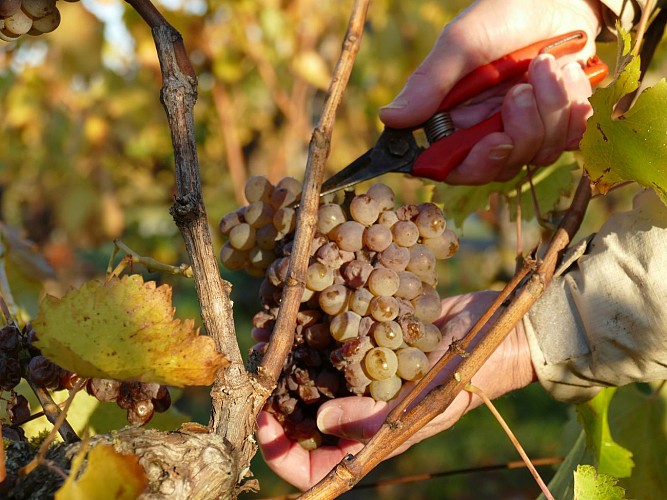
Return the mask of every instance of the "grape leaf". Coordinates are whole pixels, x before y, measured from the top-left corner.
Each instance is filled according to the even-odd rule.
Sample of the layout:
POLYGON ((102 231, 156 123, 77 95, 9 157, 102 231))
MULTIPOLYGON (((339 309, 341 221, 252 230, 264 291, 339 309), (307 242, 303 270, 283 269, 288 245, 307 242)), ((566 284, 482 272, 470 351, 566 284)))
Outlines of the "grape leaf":
POLYGON ((667 205, 667 142, 665 138, 667 134, 667 82, 663 79, 640 94, 631 108, 619 117, 614 117, 614 107, 622 97, 639 88, 640 60, 630 54, 630 36, 619 29, 619 59, 616 78, 608 87, 598 89, 590 99, 595 114, 589 119, 580 147, 584 160, 584 167, 601 192, 605 192, 615 183, 627 180, 635 181, 642 185, 655 189, 663 202, 667 205))
POLYGON ((55 500, 82 500, 94 498, 102 500, 103 499, 130 500, 138 498, 146 488, 148 482, 144 468, 139 464, 138 457, 131 455, 123 455, 116 452, 112 446, 102 445, 97 445, 88 452, 86 469, 79 475, 87 451, 85 446, 73 459, 70 474, 62 486, 55 494, 55 500))
POLYGON ((32 324, 38 336, 37 345, 45 356, 64 368, 86 377, 106 378, 160 383, 173 386, 196 385, 211 385, 219 368, 227 366, 229 360, 217 352, 212 338, 198 335, 192 320, 181 321, 173 318, 174 310, 171 299, 172 292, 168 284, 157 287, 154 282, 144 283, 140 275, 129 275, 121 279, 113 278, 104 282, 93 280, 70 292, 64 298, 47 297, 42 303, 38 314, 32 324))
POLYGON ((589 465, 579 465, 574 473, 574 500, 621 500, 626 498, 624 489, 616 485, 618 481, 616 478, 597 472, 593 466, 589 465))
MULTIPOLYGON (((453 218, 455 224, 460 228, 468 216, 479 210, 488 210, 490 196, 494 193, 499 193, 508 199, 510 203, 512 221, 516 219, 517 194, 517 186, 520 186, 521 213, 524 220, 532 220, 535 216, 534 205, 526 170, 521 175, 507 182, 494 182, 479 186, 454 186, 443 184, 436 184, 433 195, 433 202, 441 205, 449 218, 453 218)), ((532 181, 542 215, 556 207, 562 197, 569 195, 572 189, 573 181, 573 172, 576 168, 570 154, 566 154, 557 163, 533 173, 532 181)))
MULTIPOLYGON (((667 385, 660 386, 657 392, 654 387, 648 386, 653 393, 642 392, 636 383, 618 389, 609 410, 609 423, 616 439, 619 443, 633 452, 633 459, 635 466, 630 477, 621 479, 619 485, 624 487, 629 498, 640 498, 644 500, 659 500, 667 497, 667 478, 664 473, 667 463, 667 385)), ((585 435, 578 423, 572 419, 566 426, 563 438, 566 457, 549 484, 549 489, 555 498, 573 498, 573 475, 577 464, 591 464, 595 462, 592 451, 586 448, 585 435)))
POLYGON ((650 393, 643 393, 636 384, 620 389, 615 397, 610 410, 610 423, 617 441, 632 451, 636 466, 629 478, 622 479, 620 484, 626 489, 628 497, 646 500, 655 500, 667 498, 667 478, 664 472, 667 468, 667 385, 655 383, 655 387, 649 386, 650 393))
POLYGON ((615 442, 611 435, 608 420, 609 404, 618 388, 605 388, 593 399, 577 406, 578 419, 586 433, 586 445, 593 452, 599 472, 618 478, 630 477, 634 465, 632 458, 632 453, 615 442))

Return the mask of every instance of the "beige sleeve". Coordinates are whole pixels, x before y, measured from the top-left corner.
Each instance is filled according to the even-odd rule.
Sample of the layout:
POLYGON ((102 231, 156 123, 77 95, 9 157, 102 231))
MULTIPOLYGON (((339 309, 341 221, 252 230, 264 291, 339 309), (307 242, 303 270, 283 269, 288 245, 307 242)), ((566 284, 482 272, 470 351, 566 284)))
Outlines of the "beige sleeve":
POLYGON ((621 386, 632 382, 667 379, 667 209, 652 191, 645 191, 636 198, 634 210, 613 215, 591 241, 585 254, 564 274, 554 280, 523 321, 530 346, 532 360, 540 382, 558 400, 578 402, 590 399, 604 386, 621 386))
POLYGON ((639 20, 642 10, 648 0, 601 0, 603 24, 601 33, 598 37, 598 41, 616 41, 615 31, 616 27, 616 22, 619 21, 625 30, 630 31, 639 20))

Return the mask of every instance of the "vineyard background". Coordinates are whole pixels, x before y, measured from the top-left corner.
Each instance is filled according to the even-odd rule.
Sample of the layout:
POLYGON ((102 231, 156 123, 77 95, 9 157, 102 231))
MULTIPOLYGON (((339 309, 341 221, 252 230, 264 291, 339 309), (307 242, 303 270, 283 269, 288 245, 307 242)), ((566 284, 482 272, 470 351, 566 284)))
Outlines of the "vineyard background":
MULTIPOLYGON (((28 316, 33 315, 43 290, 56 296, 104 272, 116 237, 140 254, 174 265, 187 260, 180 235, 168 211, 174 193, 172 152, 167 125, 158 97, 161 79, 153 41, 147 28, 135 12, 119 0, 83 1, 79 4, 59 2, 63 22, 58 30, 40 38, 24 37, 16 44, 0 44, 0 221, 21 229, 34 241, 56 270, 56 279, 10 267, 8 271, 14 294, 28 316)), ((156 3, 182 35, 199 79, 199 98, 195 112, 204 197, 213 228, 221 216, 241 205, 242 187, 248 175, 265 175, 274 181, 286 175, 302 178, 308 145, 340 47, 350 9, 347 3, 308 0, 202 1, 163 0, 156 3)), ((364 39, 334 132, 329 168, 332 173, 369 148, 381 129, 376 109, 390 101, 432 45, 443 25, 470 1, 423 0, 408 2, 372 1, 364 39)), ((440 267, 441 296, 499 286, 513 272, 516 247, 514 227, 504 203, 495 201, 487 212, 468 218, 458 230, 462 243, 459 253, 440 267)), ((426 441, 378 468, 364 483, 382 478, 501 463, 517 459, 514 449, 487 412, 483 408, 464 418, 453 430, 426 441)), ((500 400, 497 404, 531 457, 551 457, 567 452, 573 419, 571 408, 553 401, 536 385, 500 400)), ((537 488, 526 470, 515 470, 453 477, 348 494, 346 498, 393 498, 409 493, 411 498, 535 497, 537 488)), ((232 296, 242 351, 250 348, 250 317, 259 308, 257 279, 223 270, 224 277, 234 285, 232 296)), ((592 202, 581 232, 589 234, 613 211, 629 207, 635 188, 629 187, 592 202)), ((146 273, 146 278, 173 285, 177 317, 199 317, 193 283, 184 279, 146 273)), ((175 405, 187 418, 207 424, 209 416, 208 388, 185 390, 175 405)), ((379 180, 395 188, 404 203, 427 200, 431 188, 416 180, 391 175, 379 180)), ((259 454, 252 465, 263 491, 243 498, 272 496, 294 491, 265 467, 259 454)), ((667 73, 663 45, 645 82, 667 73)), ((524 226, 524 249, 536 244, 541 232, 536 225, 524 226)), ((615 46, 600 47, 600 53, 613 68, 615 46)), ((107 408, 97 413, 97 431, 104 430, 100 418, 107 408)), ((175 421, 156 421, 155 425, 173 426, 175 421)))

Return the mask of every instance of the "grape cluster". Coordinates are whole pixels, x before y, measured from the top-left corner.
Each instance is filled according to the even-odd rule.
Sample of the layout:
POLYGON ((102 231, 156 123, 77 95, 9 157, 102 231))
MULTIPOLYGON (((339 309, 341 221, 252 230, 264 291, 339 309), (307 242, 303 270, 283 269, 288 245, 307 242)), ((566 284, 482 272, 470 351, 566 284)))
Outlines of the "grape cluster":
MULTIPOLYGON (((56 0, 0 0, 0 39, 9 42, 16 40, 22 35, 26 34, 36 36, 54 31, 59 26, 61 18, 60 13, 56 5, 56 0)), ((70 2, 74 2, 79 0, 64 0, 70 2)))
MULTIPOLYGON (((436 261, 450 257, 458 248, 457 236, 447 228, 444 213, 433 203, 395 207, 395 193, 385 184, 375 184, 364 194, 349 196, 338 202, 332 197, 322 199, 319 209, 316 231, 311 247, 301 309, 298 316, 293 349, 286 362, 278 387, 266 406, 283 424, 289 437, 308 448, 320 446, 322 438, 315 427, 315 412, 324 400, 351 395, 367 395, 386 402, 397 395, 404 381, 416 381, 425 374, 429 366, 426 354, 438 346, 442 338, 439 328, 432 323, 440 317, 441 308, 437 285, 436 261)), ((296 212, 293 206, 300 195, 300 183, 288 177, 274 186, 264 177, 251 177, 245 187, 248 205, 221 218, 220 229, 227 240, 221 251, 221 261, 229 269, 244 269, 252 275, 263 277, 259 295, 264 308, 253 317, 253 336, 261 341, 253 349, 251 363, 260 358, 273 329, 287 275, 288 260, 292 250, 296 212), (252 258, 261 249, 263 258, 252 258)))

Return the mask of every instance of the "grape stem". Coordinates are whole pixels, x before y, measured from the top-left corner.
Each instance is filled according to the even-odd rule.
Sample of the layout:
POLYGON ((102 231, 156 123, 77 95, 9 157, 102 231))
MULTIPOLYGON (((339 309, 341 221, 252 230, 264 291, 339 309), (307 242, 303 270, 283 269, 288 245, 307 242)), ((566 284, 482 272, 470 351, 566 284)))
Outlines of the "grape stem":
POLYGON ((83 378, 78 380, 70 392, 61 412, 59 407, 53 400, 49 392, 42 387, 28 381, 41 403, 45 414, 53 426, 48 436, 44 439, 36 456, 19 471, 23 475, 29 475, 38 465, 46 463, 45 457, 49 447, 55 438, 56 432, 59 432, 66 443, 71 443, 79 440, 74 430, 66 420, 66 416, 70 406, 76 395, 85 385, 88 381, 88 379, 83 378))
POLYGON ((192 267, 187 264, 183 264, 176 266, 163 263, 149 257, 142 256, 130 248, 119 239, 114 240, 114 246, 107 270, 107 277, 118 277, 127 266, 136 263, 143 265, 150 272, 159 272, 164 274, 179 275, 188 278, 192 278, 193 274, 192 267), (119 250, 124 252, 128 255, 113 269, 113 263, 119 250))
POLYGON ((483 390, 471 384, 467 384, 465 390, 475 395, 481 399, 491 412, 505 432, 522 459, 526 466, 529 470, 545 496, 549 500, 554 500, 553 496, 544 482, 533 464, 518 440, 506 422, 483 390))

